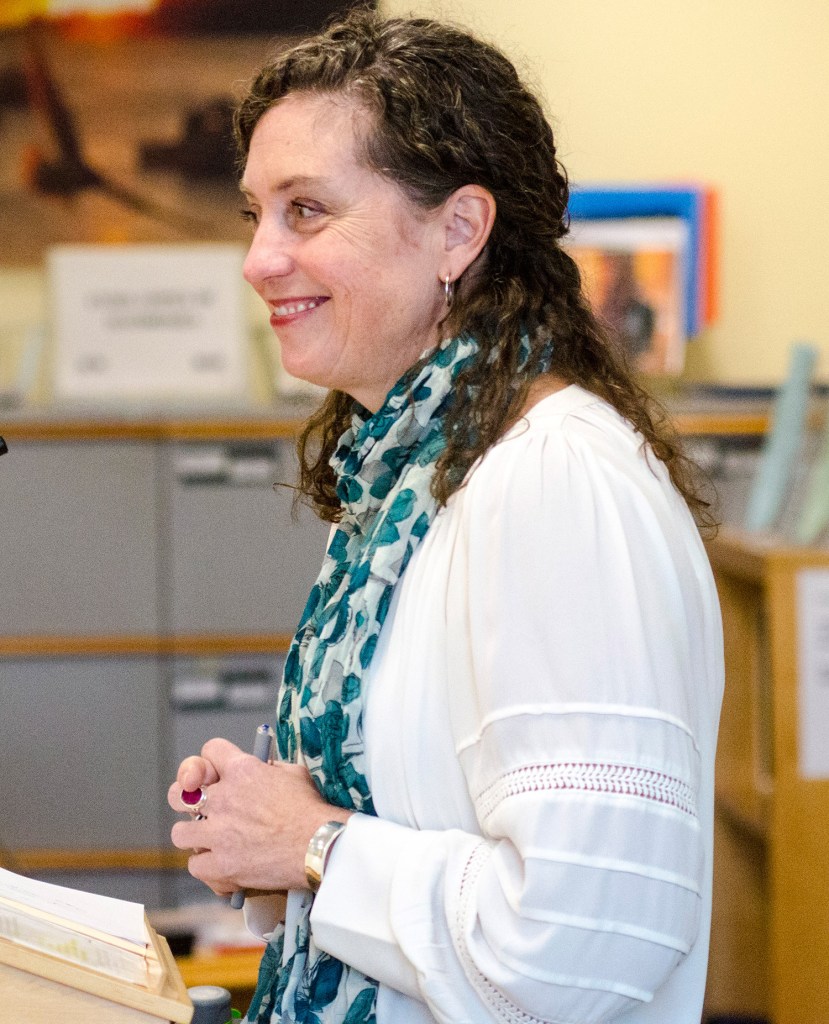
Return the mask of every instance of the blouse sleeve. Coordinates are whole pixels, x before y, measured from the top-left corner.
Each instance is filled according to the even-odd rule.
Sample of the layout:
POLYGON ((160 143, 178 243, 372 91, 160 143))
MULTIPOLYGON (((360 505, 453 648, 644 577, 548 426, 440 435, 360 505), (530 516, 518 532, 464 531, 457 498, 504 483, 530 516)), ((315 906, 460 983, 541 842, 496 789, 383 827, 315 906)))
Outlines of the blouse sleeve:
POLYGON ((427 1002, 438 1021, 491 1020, 521 1023, 606 1021, 650 1000, 692 948, 699 927, 705 860, 699 815, 700 757, 697 730, 706 726, 695 697, 707 686, 705 644, 711 598, 695 529, 680 498, 627 434, 614 441, 587 429, 507 440, 493 450, 459 495, 463 512, 448 585, 453 734, 480 831, 415 831, 393 823, 356 817, 337 846, 312 916, 317 944, 387 984, 427 1002))

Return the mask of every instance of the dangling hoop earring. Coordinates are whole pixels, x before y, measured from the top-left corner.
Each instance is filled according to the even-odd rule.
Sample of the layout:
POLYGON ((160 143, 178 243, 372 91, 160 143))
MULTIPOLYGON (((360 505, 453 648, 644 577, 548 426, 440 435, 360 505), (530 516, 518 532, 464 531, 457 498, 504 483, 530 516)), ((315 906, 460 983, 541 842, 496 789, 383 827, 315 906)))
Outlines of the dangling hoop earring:
POLYGON ((444 279, 444 292, 447 309, 451 308, 454 297, 454 284, 448 274, 444 279))

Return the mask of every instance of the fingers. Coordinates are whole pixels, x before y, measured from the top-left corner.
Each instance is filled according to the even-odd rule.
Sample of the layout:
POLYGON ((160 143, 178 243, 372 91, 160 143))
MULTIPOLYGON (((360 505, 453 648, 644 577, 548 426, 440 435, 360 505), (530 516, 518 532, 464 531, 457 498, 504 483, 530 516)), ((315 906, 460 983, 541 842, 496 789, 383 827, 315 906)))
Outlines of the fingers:
POLYGON ((188 850, 195 855, 210 851, 213 842, 208 824, 206 819, 191 818, 176 822, 171 829, 171 839, 175 847, 182 850, 188 850))
POLYGON ((220 773, 216 765, 209 756, 204 756, 204 750, 214 744, 218 744, 217 750, 225 761, 230 754, 224 747, 230 747, 234 751, 241 753, 238 748, 226 741, 218 740, 208 742, 203 749, 202 756, 192 756, 183 760, 178 769, 176 781, 169 787, 167 797, 169 805, 177 812, 187 812, 192 809, 188 807, 180 800, 182 790, 193 792, 200 788, 212 785, 219 780, 220 773))
POLYGON ((180 849, 186 850, 203 849, 204 847, 203 829, 200 830, 203 835, 199 835, 199 831, 193 826, 197 826, 202 823, 192 820, 175 822, 171 830, 171 838, 173 845, 180 849))
POLYGON ((188 871, 193 877, 202 882, 218 895, 229 896, 240 888, 238 882, 233 875, 233 865, 211 848, 212 841, 210 829, 206 820, 178 821, 171 832, 172 843, 179 849, 189 850, 191 854, 188 859, 188 871))
POLYGON ((217 778, 223 776, 232 762, 240 757, 250 756, 234 744, 224 738, 214 738, 209 740, 203 745, 201 753, 202 759, 207 761, 217 773, 217 778))
POLYGON ((189 810, 179 799, 182 790, 194 791, 214 784, 223 776, 234 761, 248 756, 239 747, 227 740, 220 738, 215 738, 205 742, 200 756, 192 756, 183 760, 178 769, 176 781, 168 790, 168 802, 173 809, 180 812, 189 810))
POLYGON ((218 781, 220 774, 215 764, 208 758, 204 756, 191 756, 182 761, 177 774, 177 783, 181 789, 194 790, 204 786, 210 785, 218 781))
POLYGON ((209 850, 195 850, 188 860, 188 871, 193 877, 202 882, 216 894, 222 896, 229 896, 238 889, 236 885, 231 879, 214 878, 216 871, 214 863, 215 858, 209 850))

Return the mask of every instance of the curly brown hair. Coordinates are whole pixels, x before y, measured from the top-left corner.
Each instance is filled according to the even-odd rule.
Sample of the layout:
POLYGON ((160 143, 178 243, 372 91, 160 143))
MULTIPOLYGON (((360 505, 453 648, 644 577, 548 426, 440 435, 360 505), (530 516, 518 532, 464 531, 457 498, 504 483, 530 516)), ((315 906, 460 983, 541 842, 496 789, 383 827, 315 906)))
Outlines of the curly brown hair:
MULTIPOLYGON (((485 250, 461 279, 445 326, 454 332, 469 331, 480 344, 480 356, 456 381, 457 398, 446 423, 447 445, 437 463, 432 492, 442 505, 462 483, 470 466, 518 419, 552 342, 553 373, 604 398, 633 425, 661 462, 700 523, 711 525, 709 509, 666 413, 632 376, 618 347, 613 343, 585 300, 578 268, 559 241, 568 232, 568 176, 557 159, 553 132, 535 95, 523 84, 513 64, 496 48, 448 24, 420 18, 384 18, 367 9, 357 9, 319 34, 277 54, 256 76, 236 113, 236 137, 243 164, 258 120, 285 95, 297 92, 346 95, 368 112, 358 143, 365 164, 395 183, 414 205, 433 210, 463 185, 476 184, 491 192, 498 210, 485 250), (521 335, 531 340, 530 360, 522 358, 521 335)), ((322 518, 336 522, 341 511, 329 458, 355 410, 353 398, 333 390, 299 435, 300 490, 322 518)))

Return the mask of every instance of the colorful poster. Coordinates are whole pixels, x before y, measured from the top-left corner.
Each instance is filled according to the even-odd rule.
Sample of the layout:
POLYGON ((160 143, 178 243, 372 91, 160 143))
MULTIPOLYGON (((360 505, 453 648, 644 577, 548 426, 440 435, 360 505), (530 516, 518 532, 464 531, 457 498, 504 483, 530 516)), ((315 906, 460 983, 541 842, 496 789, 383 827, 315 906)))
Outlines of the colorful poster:
POLYGON ((646 375, 677 375, 683 371, 687 337, 684 324, 684 268, 688 257, 688 227, 680 218, 633 218, 627 219, 573 221, 565 243, 579 266, 587 295, 594 309, 618 340, 633 368, 646 375))

